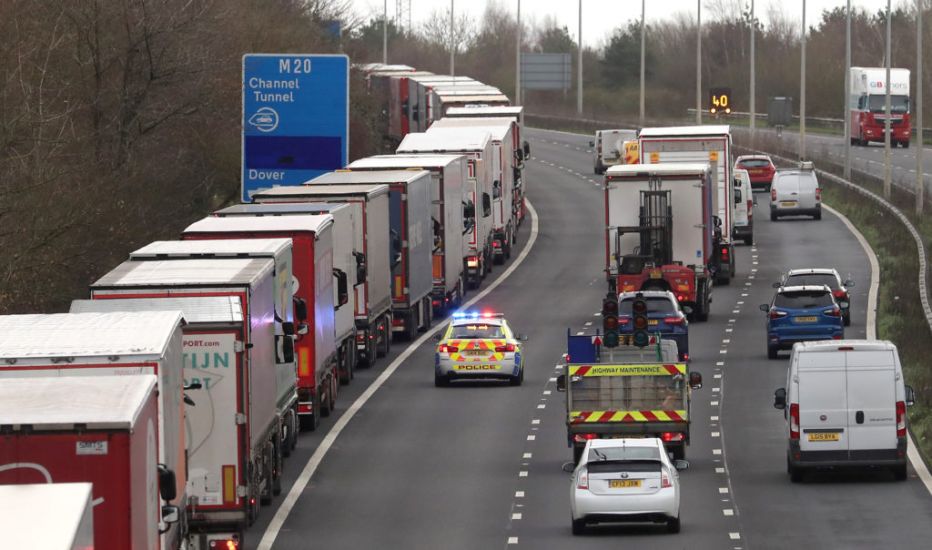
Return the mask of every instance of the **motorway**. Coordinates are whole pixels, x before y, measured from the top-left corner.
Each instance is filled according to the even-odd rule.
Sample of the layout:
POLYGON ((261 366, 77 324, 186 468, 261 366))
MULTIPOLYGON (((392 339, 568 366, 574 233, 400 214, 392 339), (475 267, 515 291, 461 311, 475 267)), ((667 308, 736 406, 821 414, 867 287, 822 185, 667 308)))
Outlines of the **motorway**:
MULTIPOLYGON (((849 337, 863 337, 871 268, 862 247, 836 216, 826 213, 822 221, 769 221, 764 195, 755 209, 756 246, 737 248, 738 278, 729 286, 715 288, 710 322, 691 324, 692 369, 704 374, 705 387, 693 393, 690 469, 681 474, 683 533, 668 536, 661 527, 597 527, 581 538, 570 535, 569 476, 560 466, 572 457, 566 445, 562 394, 556 392, 554 377, 565 346, 566 329, 591 331, 600 324, 597 312, 606 288, 601 268, 604 259, 602 191, 587 148, 588 136, 528 129, 533 156, 525 175, 540 227, 533 247, 515 271, 477 305, 504 312, 515 329, 528 335, 525 385, 477 384, 435 389, 432 379, 434 341, 426 336, 418 348, 405 351, 406 344, 395 344, 389 358, 362 372, 340 396, 336 413, 316 432, 303 435, 286 466, 283 498, 276 499, 247 534, 246 548, 272 548, 385 549, 614 548, 628 543, 641 548, 926 548, 931 535, 932 497, 911 467, 906 483, 896 483, 888 473, 816 474, 803 484, 791 484, 786 473, 782 414, 771 407, 773 390, 785 384, 786 354, 774 362, 766 357, 763 315, 757 305, 769 301, 780 272, 788 267, 831 266, 856 280, 849 337), (319 464, 305 487, 299 475, 312 455, 319 464), (361 395, 368 399, 361 407, 351 406, 361 395), (272 524, 273 511, 286 503, 272 524), (384 382, 374 393, 367 387, 384 382)), ((527 220, 519 235, 519 249, 530 241, 531 222, 527 220)), ((497 266, 493 278, 505 271, 497 266)))

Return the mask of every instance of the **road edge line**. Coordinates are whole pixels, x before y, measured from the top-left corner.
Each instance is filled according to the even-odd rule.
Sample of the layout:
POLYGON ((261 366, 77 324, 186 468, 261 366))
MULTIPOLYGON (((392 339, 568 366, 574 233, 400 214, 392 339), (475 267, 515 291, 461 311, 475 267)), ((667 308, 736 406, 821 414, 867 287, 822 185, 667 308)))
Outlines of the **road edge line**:
MULTIPOLYGON (((868 256, 871 268, 871 283, 868 298, 868 303, 866 323, 867 327, 866 336, 868 340, 877 340, 876 323, 876 314, 879 289, 879 278, 880 268, 876 255, 866 239, 847 217, 837 210, 823 203, 823 207, 841 220, 855 237, 868 256)), ((928 492, 932 495, 932 476, 922 458, 919 454, 913 437, 910 431, 907 455, 909 460, 928 492)))
MULTIPOLYGON (((301 494, 305 489, 325 456, 348 423, 375 393, 413 352, 443 327, 444 323, 438 323, 412 343, 387 367, 376 378, 340 417, 308 460, 300 474, 275 512, 258 545, 257 550, 270 550, 284 524, 301 494)), ((508 278, 523 262, 529 254, 539 234, 539 218, 531 202, 526 200, 526 206, 531 216, 531 230, 527 241, 513 263, 487 287, 465 303, 462 307, 469 307, 486 296, 508 278)))

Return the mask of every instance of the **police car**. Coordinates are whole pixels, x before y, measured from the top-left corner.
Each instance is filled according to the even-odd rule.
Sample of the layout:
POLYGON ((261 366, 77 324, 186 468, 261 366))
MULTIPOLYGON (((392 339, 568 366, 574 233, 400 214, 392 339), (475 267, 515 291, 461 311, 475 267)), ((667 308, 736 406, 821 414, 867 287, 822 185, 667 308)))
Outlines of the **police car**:
POLYGON ((524 375, 524 360, 522 350, 522 343, 526 338, 513 332, 502 314, 486 312, 458 312, 453 315, 453 320, 440 335, 435 357, 435 386, 447 386, 453 379, 507 379, 511 385, 521 385, 524 375))

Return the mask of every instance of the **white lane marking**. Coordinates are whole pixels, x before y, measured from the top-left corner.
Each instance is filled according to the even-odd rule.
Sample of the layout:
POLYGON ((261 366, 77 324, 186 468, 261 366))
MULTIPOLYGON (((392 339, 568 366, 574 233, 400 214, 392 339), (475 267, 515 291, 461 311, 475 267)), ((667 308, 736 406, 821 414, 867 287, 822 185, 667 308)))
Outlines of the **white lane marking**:
POLYGON ((512 520, 518 520, 522 519, 522 513, 513 513, 511 517, 512 520))
MULTIPOLYGON (((868 257, 871 268, 871 282, 868 294, 868 304, 866 318, 867 333, 865 338, 871 340, 876 339, 876 314, 880 269, 876 255, 860 231, 841 213, 827 205, 822 206, 841 220, 858 241, 868 257)), ((932 476, 918 452, 913 436, 909 432, 909 443, 907 451, 907 456, 918 476, 925 486, 928 492, 932 493, 932 476)))
POLYGON ((736 319, 730 319, 729 318, 728 323, 733 324, 736 322, 736 319))
POLYGON ((720 390, 720 388, 718 387, 713 387, 712 389, 713 393, 718 393, 720 390))
POLYGON ((740 534, 737 532, 731 532, 730 531, 729 536, 731 540, 740 540, 740 534))
MULTIPOLYGON (((556 382, 557 380, 557 378, 555 377, 550 377, 549 380, 549 382, 556 382)), ((546 393, 545 394, 546 396, 546 393)))
POLYGON ((727 354, 727 349, 721 349, 720 352, 720 354, 727 354))
POLYGON ((733 314, 740 314, 740 310, 738 309, 732 311, 733 314))
POLYGON ((507 544, 512 545, 517 545, 519 540, 519 538, 517 537, 509 537, 507 540, 507 544))
POLYGON ((537 408, 540 409, 545 409, 546 407, 546 405, 544 404, 538 404, 537 408))
POLYGON ((716 366, 724 366, 725 364, 725 362, 723 361, 717 361, 716 364, 716 366))
POLYGON ((734 514, 734 513, 733 509, 723 509, 723 515, 726 516, 733 516, 734 514))
POLYGON ((727 487, 720 487, 719 489, 719 493, 722 494, 728 494, 729 492, 729 488, 727 487))
POLYGON ((720 432, 711 432, 711 437, 716 438, 720 437, 720 432))
POLYGON ((719 379, 723 376, 719 373, 717 373, 712 376, 714 377, 712 378, 719 379))
POLYGON ((723 338, 722 343, 726 344, 730 343, 730 339, 724 339, 723 338))
POLYGON ((532 458, 532 453, 528 452, 529 453, 524 453, 522 458, 527 459, 528 459, 532 458))
POLYGON ((716 473, 723 474, 725 473, 725 468, 721 467, 716 467, 715 470, 716 473))
POLYGON ((741 293, 742 298, 743 297, 746 297, 750 294, 746 293, 741 293))
MULTIPOLYGON (((414 352, 420 345, 432 339, 433 335, 443 328, 445 324, 441 323, 427 331, 411 344, 387 367, 379 375, 350 406, 336 422, 306 463, 301 473, 276 511, 260 540, 257 550, 270 550, 289 515, 325 456, 350 421, 375 393, 414 352)), ((530 233, 522 251, 508 268, 485 288, 462 306, 467 308, 481 300, 506 280, 525 260, 537 239, 539 232, 539 218, 531 202, 526 200, 526 206, 531 216, 532 223, 530 233)))
POLYGON ((733 331, 733 329, 731 328, 726 328, 725 331, 727 333, 732 333, 733 331))
POLYGON ((515 498, 524 498, 525 496, 525 492, 523 491, 516 491, 515 494, 515 498))
POLYGON ((533 424, 531 425, 538 425, 540 424, 540 420, 538 419, 533 419, 531 423, 533 424))
MULTIPOLYGON (((536 440, 536 435, 535 435, 532 434, 527 436, 527 441, 532 441, 536 440)), ((540 405, 539 408, 541 407, 540 405)))
POLYGON ((719 405, 719 401, 711 401, 710 404, 710 406, 715 407, 719 405))
POLYGON ((720 449, 713 449, 712 452, 713 455, 720 455, 722 454, 722 450, 720 449))
POLYGON ((710 416, 710 421, 715 422, 717 422, 719 420, 719 416, 710 416))
POLYGON ((543 393, 543 395, 551 395, 552 393, 552 391, 550 390, 545 390, 543 393))
POLYGON ((592 321, 588 321, 584 323, 584 326, 590 326, 594 323, 592 321))
POLYGON ((580 331, 576 333, 577 336, 584 335, 584 331, 580 331))
POLYGON ((520 471, 519 472, 519 477, 527 477, 528 475, 528 471, 522 471, 524 470, 520 471))

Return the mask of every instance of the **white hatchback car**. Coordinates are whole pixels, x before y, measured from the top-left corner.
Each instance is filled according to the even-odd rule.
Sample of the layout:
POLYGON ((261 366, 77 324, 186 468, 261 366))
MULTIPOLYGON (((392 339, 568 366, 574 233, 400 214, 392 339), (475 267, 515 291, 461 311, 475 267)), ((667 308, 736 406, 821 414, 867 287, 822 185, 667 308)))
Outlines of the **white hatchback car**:
POLYGON ((579 462, 573 473, 570 496, 573 535, 582 534, 589 523, 640 522, 666 523, 667 531, 673 533, 680 532, 680 494, 678 470, 686 469, 689 463, 684 460, 670 460, 660 438, 629 438, 625 439, 594 439, 587 442, 579 462))

